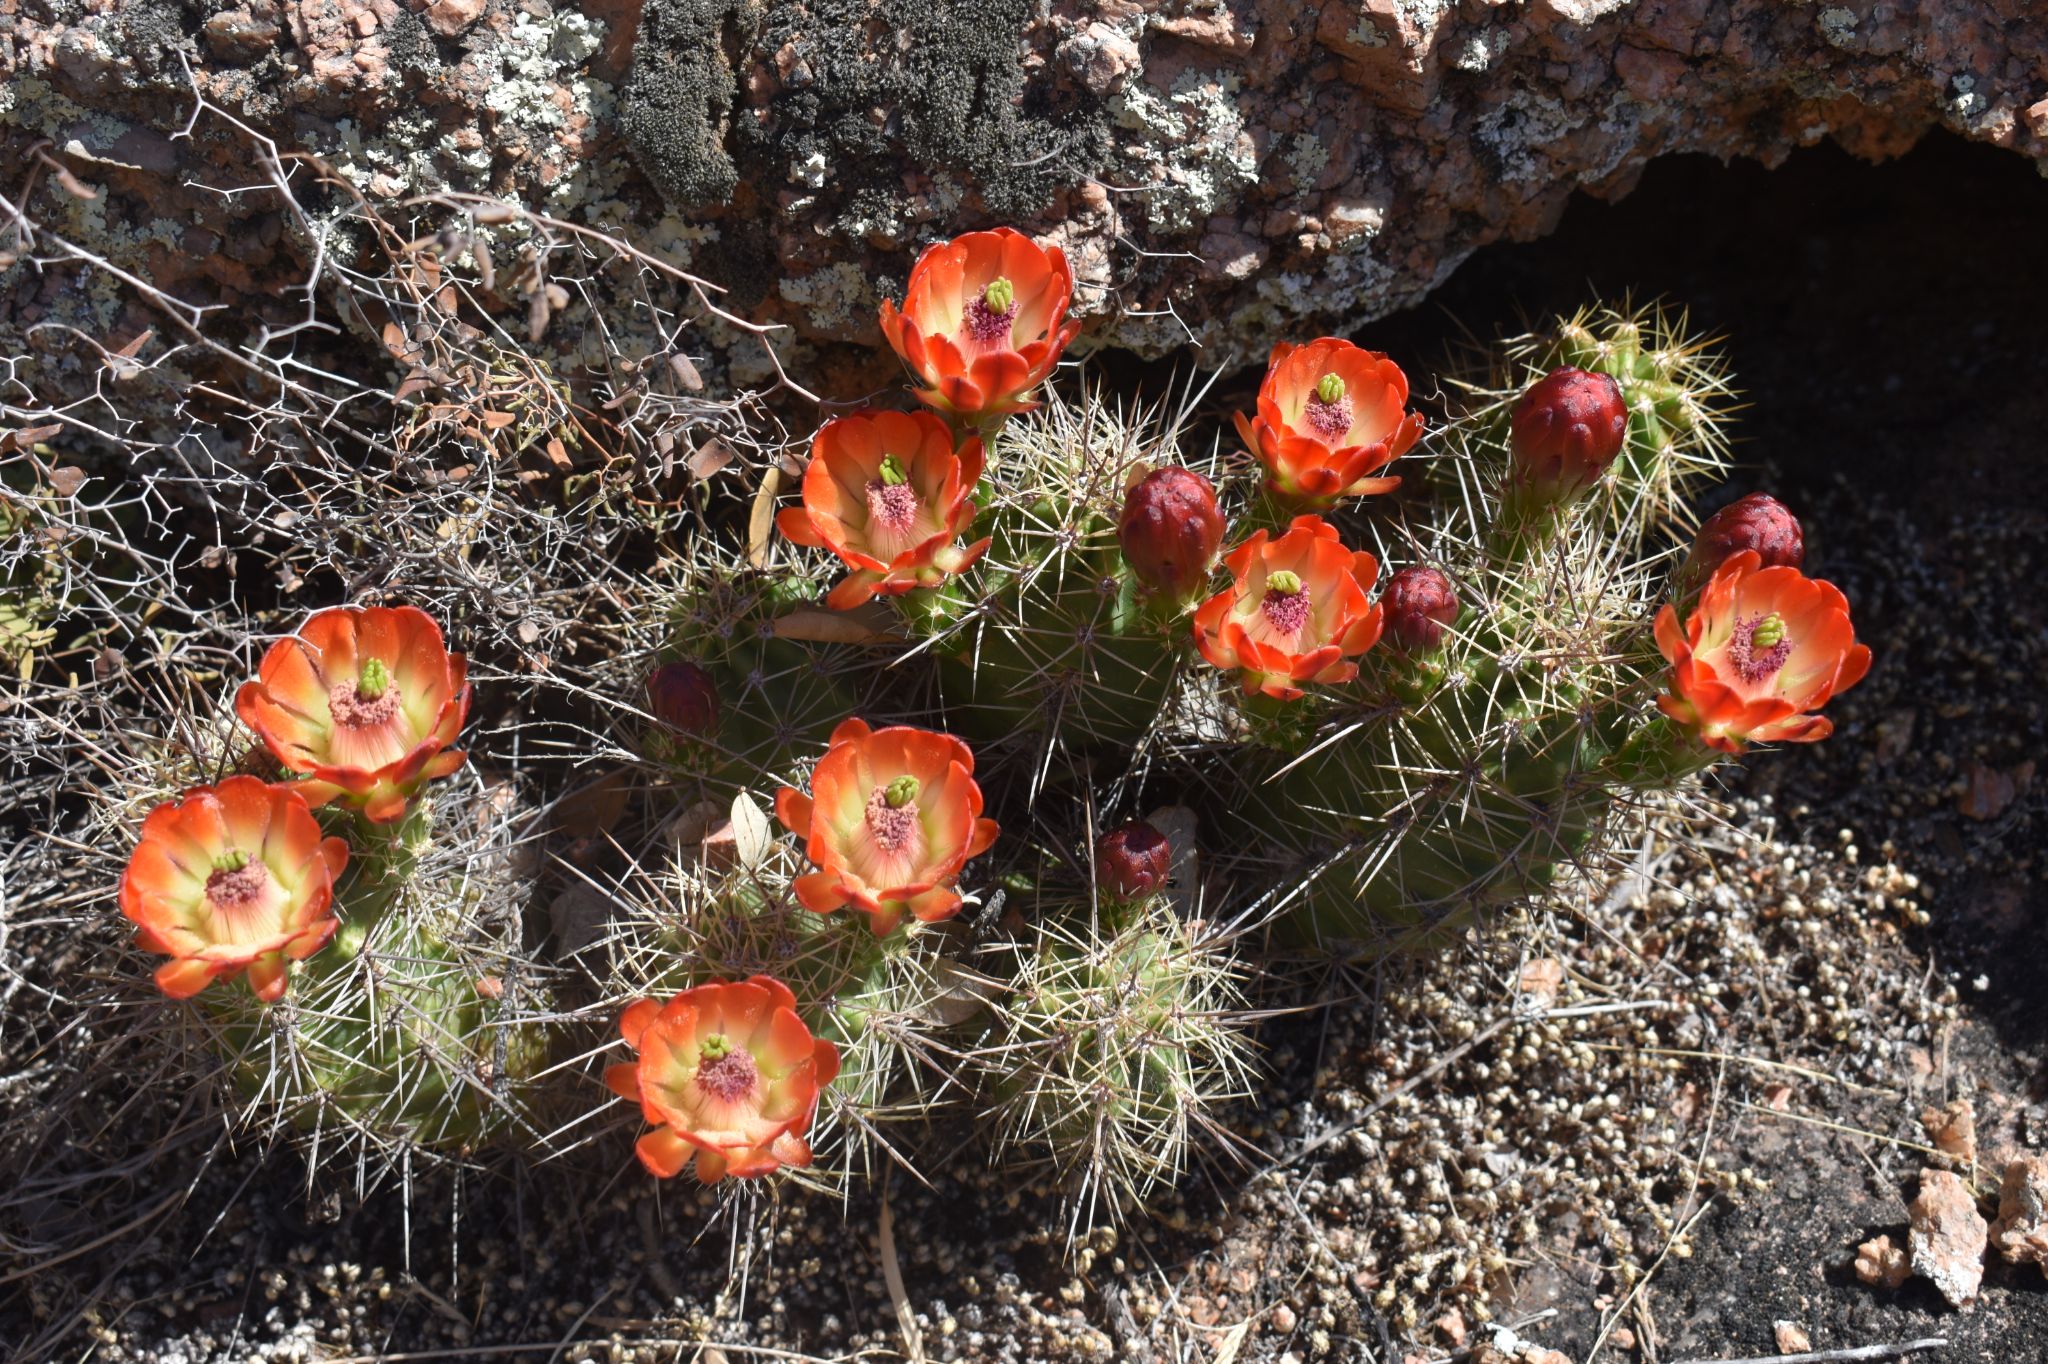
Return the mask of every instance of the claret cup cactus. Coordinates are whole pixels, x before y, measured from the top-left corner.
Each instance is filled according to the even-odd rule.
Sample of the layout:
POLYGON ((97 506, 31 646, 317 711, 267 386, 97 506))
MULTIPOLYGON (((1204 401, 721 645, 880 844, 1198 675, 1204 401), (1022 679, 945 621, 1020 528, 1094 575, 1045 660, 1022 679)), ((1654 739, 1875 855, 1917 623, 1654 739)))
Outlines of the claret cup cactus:
MULTIPOLYGON (((1587 313, 1500 346, 1485 375, 1447 376, 1444 410, 1421 412, 1401 361, 1335 337, 1276 347, 1250 410, 1224 422, 1194 393, 1170 415, 1059 384, 1073 278, 1061 253, 1005 229, 933 245, 879 325, 912 376, 906 401, 824 421, 797 470, 771 467, 743 515, 708 518, 661 566, 612 715, 650 818, 614 834, 632 864, 604 930, 555 970, 611 1027, 577 1105, 611 1104, 652 1176, 819 1181, 918 1153, 897 1119, 973 1118, 994 1159, 1050 1174, 1082 1210, 1126 1208, 1185 1168, 1195 1140, 1251 1082, 1244 1003, 1274 955, 1422 950, 1593 857, 1634 800, 1758 744, 1824 738, 1824 706, 1870 666, 1840 591, 1804 575, 1800 524, 1779 502, 1754 493, 1694 527, 1690 500, 1723 464, 1727 380, 1710 351, 1662 311, 1587 313)), ((272 648, 236 706, 278 769, 192 789, 145 821, 120 900, 167 993, 205 1009, 252 1090, 293 1096, 293 1114, 444 1147, 534 1129, 515 1094, 551 1048, 530 1009, 543 971, 529 925, 489 911, 487 883, 439 855, 434 782, 454 775, 471 694, 466 665, 422 612, 379 607, 324 612, 272 648)))

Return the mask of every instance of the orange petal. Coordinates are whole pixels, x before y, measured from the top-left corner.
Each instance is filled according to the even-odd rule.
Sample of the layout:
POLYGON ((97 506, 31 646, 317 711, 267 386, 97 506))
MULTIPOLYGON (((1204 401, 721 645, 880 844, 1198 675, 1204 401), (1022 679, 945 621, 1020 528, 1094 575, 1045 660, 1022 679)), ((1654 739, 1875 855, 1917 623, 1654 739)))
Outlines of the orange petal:
POLYGON ((661 1005, 651 999, 643 998, 630 1003, 622 1013, 619 1024, 621 1036, 628 1046, 638 1050, 644 1030, 660 1015, 661 1005))
POLYGON ((154 977, 156 984, 165 995, 173 999, 185 999, 195 995, 212 982, 216 975, 216 969, 213 965, 194 958, 183 958, 166 963, 158 968, 154 977))
POLYGON ((607 1066, 604 1073, 605 1084, 614 1093, 623 1098, 638 1102, 641 1097, 637 1063, 621 1063, 607 1066))
POLYGON ((998 823, 991 819, 977 819, 975 823, 971 840, 968 846, 966 857, 972 858, 980 855, 988 850, 996 840, 1000 831, 998 823))
POLYGON ((810 797, 792 788, 786 787, 778 791, 775 800, 775 812, 778 819, 789 830, 801 836, 808 836, 812 830, 814 805, 810 797))
POLYGON ((636 1145, 636 1153, 646 1169, 660 1179, 674 1177, 691 1156, 693 1148, 672 1130, 666 1127, 656 1127, 641 1136, 636 1145))

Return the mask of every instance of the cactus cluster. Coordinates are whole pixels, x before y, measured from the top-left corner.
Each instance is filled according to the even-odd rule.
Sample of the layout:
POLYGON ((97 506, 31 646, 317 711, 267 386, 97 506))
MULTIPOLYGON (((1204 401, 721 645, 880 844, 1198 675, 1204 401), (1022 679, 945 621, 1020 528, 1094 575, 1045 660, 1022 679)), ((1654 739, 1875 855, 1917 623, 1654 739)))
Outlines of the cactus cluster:
MULTIPOLYGON (((1198 460, 1181 447, 1205 396, 1150 410, 1048 386, 1072 328, 1065 259, 1006 229, 933 246, 881 326, 916 378, 919 409, 839 415, 817 431, 798 492, 770 522, 779 469, 730 527, 695 533, 638 628, 658 641, 617 711, 623 750, 640 756, 661 865, 618 879, 611 922, 566 965, 625 1046, 603 1081, 640 1110, 638 1156, 652 1174, 747 1178, 793 1169, 817 1179, 915 1157, 918 1131, 950 1110, 988 1133, 992 1159, 1051 1173, 1081 1214, 1127 1209, 1185 1169, 1196 1142, 1254 1082, 1246 1002, 1274 954, 1413 951, 1596 855, 1619 810, 1756 741, 1821 738, 1821 706, 1868 665, 1838 592, 1800 574, 1798 522, 1770 498, 1744 498, 1694 535, 1690 499, 1724 464, 1728 376, 1679 318, 1651 308, 1585 314, 1507 344, 1463 380, 1432 435, 1393 359, 1334 338, 1278 348, 1235 448, 1198 460)), ((539 1074, 553 1044, 529 1004, 542 978, 516 922, 485 932, 481 897, 459 876, 439 880, 422 787, 461 761, 448 751, 468 696, 458 657, 430 696, 419 622, 338 611, 275 648, 239 710, 296 780, 264 786, 323 850, 345 826, 353 854, 300 852, 332 873, 259 944, 232 923, 243 892, 236 852, 178 883, 183 905, 132 911, 176 995, 246 967, 257 995, 219 993, 213 1011, 239 1067, 377 1130, 444 1147, 530 1124, 507 1093, 539 1074), (403 720, 404 742, 367 741, 403 720)))

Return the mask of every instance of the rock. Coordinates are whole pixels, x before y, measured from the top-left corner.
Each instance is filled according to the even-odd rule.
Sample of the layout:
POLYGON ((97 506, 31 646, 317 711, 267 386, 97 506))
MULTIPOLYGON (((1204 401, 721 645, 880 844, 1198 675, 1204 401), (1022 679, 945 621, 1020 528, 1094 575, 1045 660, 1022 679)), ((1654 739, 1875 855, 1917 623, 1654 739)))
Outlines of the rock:
POLYGON ((1990 1229, 1990 1245, 2006 1260, 2014 1264, 2036 1263, 2048 1277, 2048 1156, 2024 1156, 2011 1160, 2005 1167, 1997 1219, 1990 1229))
POLYGON ((444 39, 457 37, 475 23, 484 10, 484 0, 434 0, 423 10, 427 26, 444 39))
POLYGON ((1964 1308, 1975 1301, 1983 1275, 1983 1262, 1989 1230, 1966 1181, 1950 1171, 1926 1169, 1921 1172, 1919 1193, 1909 1206, 1909 1242, 1912 1272, 1931 1281, 1953 1307, 1964 1308))
POLYGON ((1803 1328, 1791 1321, 1781 1320, 1774 1322, 1774 1336, 1777 1349, 1781 1355, 1799 1354, 1812 1351, 1811 1339, 1803 1328))
MULTIPOLYGON (((1650 4, 1541 0, 1520 7, 1425 0, 1122 1, 1087 6, 890 0, 823 6, 801 0, 590 0, 576 7, 495 0, 226 0, 187 37, 146 27, 147 6, 21 6, 0 49, 0 88, 22 92, 0 127, 0 164, 14 164, 87 108, 95 117, 176 133, 197 91, 265 135, 411 195, 450 190, 503 194, 573 217, 598 204, 635 206, 611 224, 625 236, 737 288, 758 320, 789 322, 801 336, 879 348, 874 302, 898 291, 919 249, 961 229, 1007 222, 1069 250, 1093 342, 1157 355, 1193 340, 1219 353, 1261 354, 1276 339, 1347 330, 1417 301, 1479 245, 1549 232, 1573 194, 1624 195, 1653 158, 1682 153, 1773 162, 1822 138, 1868 159, 1900 155, 1931 127, 2048 161, 2048 101, 2038 97, 2048 38, 2032 0, 1869 6, 1721 0, 1650 4)), ((262 261, 173 249, 160 234, 117 231, 115 214, 78 243, 180 295, 263 300, 304 279, 312 245, 293 236, 262 261)), ((175 143, 179 165, 139 186, 154 215, 234 243, 270 200, 209 193, 250 149, 234 137, 191 138, 175 143)), ((1991 774, 1973 808, 1992 809, 2017 771, 1991 774)), ((0 349, 22 350, 0 308, 0 349)))
POLYGON ((1936 1148, 1965 1166, 1975 1161, 1977 1154, 1975 1116, 1971 1101, 1967 1098, 1960 1098, 1940 1108, 1930 1107, 1922 1112, 1921 1121, 1936 1148))
POLYGON ((1896 1290, 1911 1276, 1911 1264, 1905 1251, 1894 1245, 1888 1235, 1880 1235, 1859 1246, 1854 1264, 1855 1273, 1864 1283, 1896 1290))

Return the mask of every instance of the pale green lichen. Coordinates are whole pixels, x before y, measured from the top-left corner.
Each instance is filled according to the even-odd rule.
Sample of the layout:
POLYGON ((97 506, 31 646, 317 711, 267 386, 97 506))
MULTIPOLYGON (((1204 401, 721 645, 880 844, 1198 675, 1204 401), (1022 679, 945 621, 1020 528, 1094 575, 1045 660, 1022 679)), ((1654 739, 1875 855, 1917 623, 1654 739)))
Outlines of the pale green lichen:
POLYGON ((1109 100, 1116 126, 1140 134, 1140 140, 1124 144, 1123 153, 1130 160, 1153 168, 1152 188, 1145 197, 1148 221, 1154 232, 1184 234, 1233 203, 1238 193, 1257 182, 1258 155, 1235 104, 1242 80, 1233 72, 1192 70, 1182 74, 1164 97, 1150 85, 1136 84, 1109 100))
POLYGON ((1313 133, 1294 134, 1286 158, 1296 186, 1304 189, 1313 187, 1329 162, 1329 151, 1313 133))
POLYGON ((781 278, 777 288, 784 299, 807 309, 810 324, 827 333, 841 333, 856 316, 871 317, 879 304, 866 272, 854 263, 843 261, 799 276, 781 278))
POLYGON ((1819 16, 1819 24, 1823 37, 1829 44, 1838 48, 1849 48, 1854 44, 1859 17, 1852 11, 1839 5, 1822 10, 1819 16))
POLYGON ((1519 87, 1498 103, 1483 111, 1475 121, 1474 140, 1495 161, 1501 181, 1518 182, 1538 179, 1548 174, 1552 161, 1546 157, 1539 157, 1535 152, 1556 143, 1585 122, 1584 118, 1574 118, 1559 100, 1519 87))

